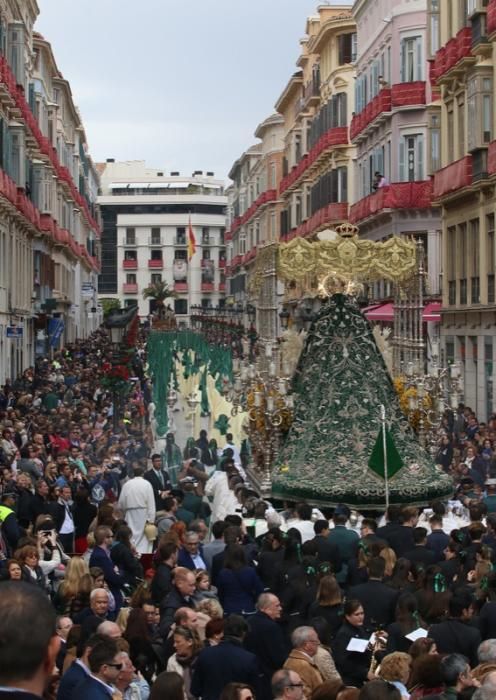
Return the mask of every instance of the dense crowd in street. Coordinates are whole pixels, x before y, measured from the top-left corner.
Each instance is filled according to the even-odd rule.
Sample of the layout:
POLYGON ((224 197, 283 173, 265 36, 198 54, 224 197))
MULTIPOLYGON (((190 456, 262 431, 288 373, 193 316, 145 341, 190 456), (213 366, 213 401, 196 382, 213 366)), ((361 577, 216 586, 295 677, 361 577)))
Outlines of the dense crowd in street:
POLYGON ((152 397, 143 342, 137 342, 129 393, 120 401, 100 381, 111 352, 106 334, 99 330, 88 340, 57 352, 0 389, 0 697, 38 697, 83 700, 98 698, 194 700, 322 700, 496 697, 496 482, 495 473, 496 418, 481 424, 470 409, 461 405, 446 421, 436 460, 453 478, 454 500, 430 503, 429 508, 391 506, 383 516, 351 511, 346 505, 320 510, 305 503, 272 503, 259 497, 247 480, 243 452, 229 433, 220 447, 204 431, 181 447, 170 433, 163 453, 155 452, 147 409, 152 397))

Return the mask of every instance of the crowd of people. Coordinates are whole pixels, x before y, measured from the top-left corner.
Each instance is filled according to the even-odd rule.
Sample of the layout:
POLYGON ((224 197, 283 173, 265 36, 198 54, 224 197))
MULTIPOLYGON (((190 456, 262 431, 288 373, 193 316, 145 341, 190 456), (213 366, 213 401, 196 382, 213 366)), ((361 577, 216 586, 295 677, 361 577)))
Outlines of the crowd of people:
POLYGON ((453 501, 431 503, 428 508, 391 506, 383 516, 352 511, 344 504, 321 511, 306 503, 272 503, 259 497, 246 478, 245 450, 227 433, 221 447, 204 431, 181 447, 170 433, 163 452, 156 452, 147 409, 151 397, 143 340, 136 342, 128 393, 119 400, 100 379, 111 352, 105 333, 98 331, 87 342, 74 344, 41 361, 0 392, 0 697, 90 700, 110 697, 128 700, 343 700, 496 697, 496 483, 495 472, 496 418, 483 425, 464 405, 448 417, 436 460, 453 478, 453 501))

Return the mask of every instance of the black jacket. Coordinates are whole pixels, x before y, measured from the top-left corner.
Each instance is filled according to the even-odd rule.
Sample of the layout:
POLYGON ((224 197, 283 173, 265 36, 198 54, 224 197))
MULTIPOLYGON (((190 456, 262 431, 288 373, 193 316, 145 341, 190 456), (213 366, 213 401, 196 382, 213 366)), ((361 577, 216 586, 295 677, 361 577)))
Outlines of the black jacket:
POLYGON ((200 697, 204 700, 218 700, 224 687, 231 682, 239 682, 252 686, 255 690, 255 694, 257 698, 261 697, 260 692, 260 672, 257 657, 252 653, 243 648, 238 640, 227 638, 217 645, 208 647, 201 651, 197 659, 192 676, 191 687, 191 694, 196 697, 200 697))
POLYGON ((163 486, 153 467, 147 471, 144 475, 144 477, 152 486, 154 493, 156 510, 158 511, 163 509, 163 501, 159 492, 164 491, 169 491, 173 488, 167 471, 163 469, 161 471, 164 482, 163 486))
POLYGON ((496 638, 496 602, 488 601, 483 606, 479 615, 479 626, 482 640, 491 639, 496 638))
POLYGON ((157 568, 151 584, 151 594, 153 602, 160 607, 162 602, 167 594, 172 590, 172 568, 165 563, 161 563, 157 568))
POLYGON ((477 649, 481 641, 481 635, 479 630, 467 623, 455 618, 450 618, 440 623, 433 625, 430 630, 429 635, 435 641, 439 653, 444 654, 459 653, 467 657, 472 668, 478 665, 477 649))
POLYGON ((350 686, 354 686, 359 688, 365 683, 369 669, 372 656, 371 652, 367 651, 363 653, 346 651, 351 638, 368 639, 369 635, 364 629, 355 627, 345 621, 338 631, 332 645, 334 661, 337 669, 340 674, 344 684, 350 686))
POLYGON ((366 583, 349 588, 348 599, 357 599, 362 603, 365 615, 364 626, 367 630, 374 631, 379 627, 384 628, 393 622, 395 618, 395 609, 398 597, 398 591, 377 580, 370 580, 366 583))
POLYGON ((396 523, 388 523, 387 525, 378 529, 376 535, 381 539, 385 540, 394 551, 397 557, 404 557, 406 552, 414 548, 415 544, 413 538, 413 528, 396 523))
POLYGON ((171 627, 174 621, 174 617, 177 610, 182 607, 188 607, 194 609, 195 605, 192 598, 187 599, 183 597, 175 586, 174 586, 163 601, 161 612, 160 627, 159 629, 162 639, 166 640, 171 627))
POLYGON ((338 573, 341 569, 342 565, 341 555, 338 546, 332 542, 329 541, 328 538, 321 535, 316 535, 311 542, 315 545, 317 553, 318 562, 329 562, 332 566, 332 570, 334 574, 338 573))
POLYGON ((278 623, 274 621, 264 613, 259 611, 248 619, 249 629, 244 641, 245 648, 257 656, 262 678, 262 684, 263 698, 271 698, 270 680, 274 672, 282 667, 290 652, 290 647, 281 627, 278 623))
POLYGON ((418 563, 422 564, 426 567, 436 563, 437 559, 435 553, 428 548, 422 545, 418 545, 413 548, 402 555, 403 557, 407 559, 412 563, 418 563))
POLYGON ((125 583, 129 584, 132 587, 136 586, 138 582, 137 579, 143 579, 143 568, 139 560, 135 557, 130 549, 122 543, 118 542, 111 547, 110 556, 114 564, 118 566, 120 574, 123 576, 125 583))

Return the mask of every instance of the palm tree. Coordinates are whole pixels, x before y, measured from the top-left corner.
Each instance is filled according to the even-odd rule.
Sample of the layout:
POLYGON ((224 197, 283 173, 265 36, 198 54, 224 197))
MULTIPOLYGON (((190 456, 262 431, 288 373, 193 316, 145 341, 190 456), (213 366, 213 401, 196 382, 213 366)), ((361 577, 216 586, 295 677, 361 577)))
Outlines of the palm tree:
POLYGON ((165 301, 169 298, 174 298, 178 296, 175 291, 171 290, 167 282, 163 281, 159 281, 152 283, 143 290, 143 299, 154 299, 157 307, 159 319, 164 316, 164 311, 165 301))

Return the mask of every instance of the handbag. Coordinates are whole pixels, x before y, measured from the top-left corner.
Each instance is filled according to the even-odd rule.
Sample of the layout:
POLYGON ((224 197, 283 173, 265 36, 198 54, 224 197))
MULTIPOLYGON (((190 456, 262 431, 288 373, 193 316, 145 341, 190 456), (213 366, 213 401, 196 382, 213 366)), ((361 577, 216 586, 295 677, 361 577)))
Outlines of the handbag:
POLYGON ((158 529, 157 527, 154 523, 147 521, 144 527, 144 534, 148 541, 152 542, 157 538, 158 534, 158 529))

